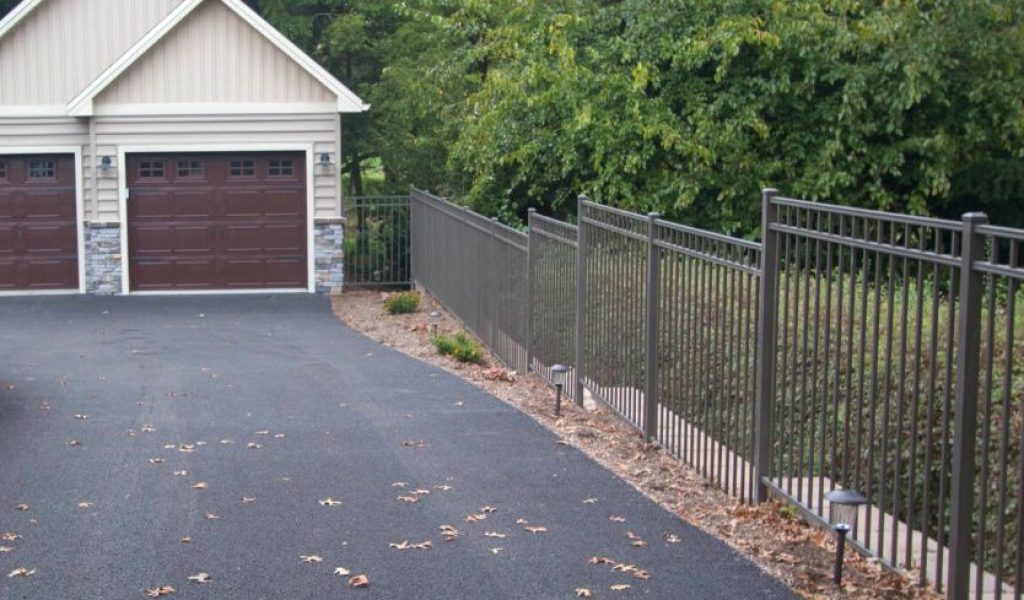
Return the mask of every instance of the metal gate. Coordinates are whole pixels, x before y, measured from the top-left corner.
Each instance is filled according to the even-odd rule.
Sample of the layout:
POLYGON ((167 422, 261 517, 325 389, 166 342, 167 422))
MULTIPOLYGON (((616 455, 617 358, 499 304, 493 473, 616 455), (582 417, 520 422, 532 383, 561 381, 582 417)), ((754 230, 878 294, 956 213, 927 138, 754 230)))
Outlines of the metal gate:
POLYGON ((354 197, 346 198, 344 206, 345 226, 345 285, 349 287, 397 287, 411 285, 410 252, 410 219, 409 196, 402 196, 354 197))

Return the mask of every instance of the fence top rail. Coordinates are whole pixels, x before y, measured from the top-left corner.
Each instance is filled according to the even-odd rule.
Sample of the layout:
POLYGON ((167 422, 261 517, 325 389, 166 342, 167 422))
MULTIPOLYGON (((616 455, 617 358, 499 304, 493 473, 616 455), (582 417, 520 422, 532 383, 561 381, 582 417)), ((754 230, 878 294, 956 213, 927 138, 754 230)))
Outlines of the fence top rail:
POLYGON ((1024 241, 1024 229, 1018 229, 994 225, 980 225, 975 229, 979 234, 1019 241, 1024 241))
POLYGON ((723 234, 708 231, 684 225, 661 219, 655 221, 657 228, 663 228, 699 237, 709 240, 721 242, 741 248, 760 252, 761 248, 760 243, 742 239, 723 234))
POLYGON ((558 219, 541 214, 534 211, 530 213, 530 219, 553 225, 557 227, 564 228, 572 231, 576 231, 577 227, 575 224, 562 221, 558 219))
POLYGON ((961 231, 963 227, 962 222, 881 211, 846 206, 826 204, 784 197, 778 196, 772 198, 773 203, 779 206, 784 206, 851 217, 856 217, 896 223, 934 228, 950 231, 961 231))
POLYGON ((343 196, 343 201, 407 201, 411 198, 409 194, 400 195, 396 194, 397 195, 370 195, 348 196, 343 196))

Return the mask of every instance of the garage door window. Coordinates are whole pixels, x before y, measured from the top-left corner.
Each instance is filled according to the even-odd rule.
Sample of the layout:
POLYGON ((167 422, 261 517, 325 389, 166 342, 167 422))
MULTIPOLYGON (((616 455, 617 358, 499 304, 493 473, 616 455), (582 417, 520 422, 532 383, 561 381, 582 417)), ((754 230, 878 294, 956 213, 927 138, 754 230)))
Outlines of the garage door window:
POLYGON ((273 159, 269 161, 268 174, 271 177, 290 177, 294 175, 294 162, 291 160, 283 160, 273 159))
POLYGON ((255 174, 255 161, 251 159, 241 159, 239 160, 231 160, 229 164, 229 174, 233 177, 253 177, 255 174))
POLYGON ((165 168, 164 161, 140 161, 138 174, 140 178, 163 178, 165 175, 165 168))
POLYGON ((29 179, 37 180, 40 179, 53 179, 55 176, 55 165, 54 160, 34 159, 29 161, 28 175, 29 179))
POLYGON ((179 178, 202 178, 205 172, 203 160, 183 160, 182 161, 178 161, 177 174, 179 178))

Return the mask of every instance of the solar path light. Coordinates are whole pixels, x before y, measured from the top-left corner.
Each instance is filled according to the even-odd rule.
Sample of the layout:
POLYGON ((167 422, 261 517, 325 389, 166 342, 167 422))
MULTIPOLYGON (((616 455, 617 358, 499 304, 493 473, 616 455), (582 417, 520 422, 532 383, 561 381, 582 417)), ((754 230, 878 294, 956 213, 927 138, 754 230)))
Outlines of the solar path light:
POLYGON ((836 532, 837 540, 837 545, 834 570, 834 581, 837 586, 841 586, 845 542, 847 534, 855 528, 860 507, 868 502, 865 497, 853 490, 845 489, 838 489, 830 492, 827 496, 830 506, 830 522, 836 532))
POLYGON ((555 415, 560 417, 561 400, 563 388, 565 384, 566 376, 568 370, 567 367, 561 364, 556 364, 551 367, 552 377, 556 390, 556 404, 555 415))
POLYGON ((436 337, 438 333, 438 329, 439 319, 440 316, 438 311, 432 311, 429 316, 430 320, 430 324, 432 337, 436 337))

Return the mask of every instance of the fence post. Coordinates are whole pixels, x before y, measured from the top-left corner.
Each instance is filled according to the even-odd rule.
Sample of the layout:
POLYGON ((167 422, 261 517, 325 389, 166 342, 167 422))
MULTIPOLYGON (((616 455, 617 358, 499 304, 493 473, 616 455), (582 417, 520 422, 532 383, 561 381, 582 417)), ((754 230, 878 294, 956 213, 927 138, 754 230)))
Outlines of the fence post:
POLYGON ((646 297, 645 348, 645 388, 644 393, 645 403, 644 430, 648 441, 658 441, 659 413, 658 340, 660 296, 660 252, 655 242, 657 221, 661 217, 657 212, 648 213, 648 243, 646 297))
POLYGON ((490 351, 495 354, 500 355, 496 347, 497 316, 502 313, 501 299, 498 289, 498 279, 500 270, 497 266, 499 244, 498 239, 498 227, 499 219, 493 216, 490 220, 488 248, 488 260, 490 285, 486 293, 489 299, 487 304, 486 315, 489 326, 488 334, 489 338, 487 344, 490 351))
POLYGON ((587 251, 584 218, 584 211, 587 200, 585 196, 580 195, 577 199, 577 241, 576 264, 576 304, 575 327, 575 374, 576 378, 575 387, 575 400, 578 406, 584 406, 584 387, 583 383, 586 374, 585 357, 585 347, 587 272, 587 251))
POLYGON ((775 377, 777 318, 778 240, 778 233, 771 228, 777 220, 778 210, 772 199, 779 193, 775 189, 767 188, 762 191, 762 222, 761 231, 762 245, 760 275, 755 402, 755 503, 768 501, 768 489, 763 480, 770 476, 770 468, 772 437, 772 405, 775 394, 775 377))
POLYGON ((977 423, 977 396, 979 388, 981 329, 984 280, 983 274, 974 268, 974 263, 983 258, 985 240, 976 231, 977 226, 989 222, 985 213, 963 214, 960 275, 960 301, 957 333, 958 337, 952 469, 950 540, 950 568, 948 574, 948 597, 956 600, 968 598, 969 593, 973 512, 977 423))
POLYGON ((533 345, 533 308, 534 293, 533 289, 534 279, 534 261, 533 227, 534 217, 537 212, 535 208, 528 208, 527 231, 527 271, 526 276, 527 282, 526 323, 526 364, 525 373, 529 373, 532 369, 533 345))

